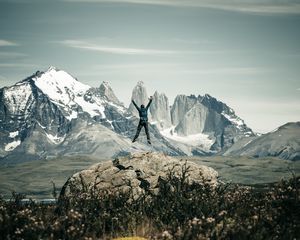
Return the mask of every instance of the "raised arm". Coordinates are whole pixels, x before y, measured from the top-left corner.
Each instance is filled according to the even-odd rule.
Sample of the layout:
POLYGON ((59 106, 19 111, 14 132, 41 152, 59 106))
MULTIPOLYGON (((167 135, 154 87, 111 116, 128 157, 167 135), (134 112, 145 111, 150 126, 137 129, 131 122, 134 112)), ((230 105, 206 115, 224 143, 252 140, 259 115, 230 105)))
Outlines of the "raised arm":
POLYGON ((138 111, 139 111, 140 108, 138 107, 134 100, 132 100, 132 102, 138 111))
POLYGON ((149 102, 146 107, 147 111, 150 106, 152 102, 153 98, 151 95, 150 98, 149 102))

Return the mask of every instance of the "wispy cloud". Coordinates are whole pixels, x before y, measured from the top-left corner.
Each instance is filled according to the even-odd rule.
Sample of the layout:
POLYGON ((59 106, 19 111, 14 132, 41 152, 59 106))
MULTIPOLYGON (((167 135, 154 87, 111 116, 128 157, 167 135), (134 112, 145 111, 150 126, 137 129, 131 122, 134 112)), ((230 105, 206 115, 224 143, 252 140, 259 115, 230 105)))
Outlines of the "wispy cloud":
POLYGON ((196 7, 216 9, 230 11, 259 14, 300 14, 300 5, 299 1, 295 0, 238 0, 226 0, 228 1, 220 0, 159 0, 64 0, 68 2, 101 3, 117 3, 138 4, 155 5, 159 5, 177 7, 196 7))
POLYGON ((14 42, 5 40, 4 39, 0 39, 0 47, 7 46, 18 46, 18 44, 14 42))
POLYGON ((159 72, 165 74, 177 75, 181 75, 214 76, 229 76, 238 75, 242 76, 249 75, 255 75, 263 73, 269 70, 256 67, 226 67, 206 68, 202 68, 198 65, 194 65, 175 63, 167 63, 162 62, 158 63, 139 63, 117 64, 106 64, 96 65, 92 66, 92 70, 87 72, 88 74, 103 75, 108 75, 113 74, 117 72, 127 74, 135 73, 142 74, 150 74, 154 72, 159 72))
MULTIPOLYGON (((182 49, 178 50, 170 49, 161 49, 139 48, 132 48, 117 46, 111 46, 101 43, 94 43, 84 40, 64 40, 62 41, 56 41, 51 43, 58 43, 71 48, 75 48, 80 49, 97 52, 108 53, 112 54, 135 55, 162 55, 183 54, 187 55, 208 54, 214 54, 212 55, 220 54, 237 53, 235 52, 241 53, 241 50, 238 51, 233 49, 229 50, 219 49, 203 50, 190 50, 182 49)), ((190 45, 200 44, 201 41, 197 42, 198 41, 179 40, 177 41, 190 45)), ((177 39, 172 39, 167 41, 173 42, 178 40, 177 39)))
POLYGON ((60 42, 62 44, 69 47, 99 52, 106 53, 116 54, 137 55, 152 55, 171 54, 176 53, 176 51, 168 50, 149 49, 141 48, 137 48, 117 47, 113 47, 99 44, 95 44, 83 41, 73 40, 65 40, 60 42))

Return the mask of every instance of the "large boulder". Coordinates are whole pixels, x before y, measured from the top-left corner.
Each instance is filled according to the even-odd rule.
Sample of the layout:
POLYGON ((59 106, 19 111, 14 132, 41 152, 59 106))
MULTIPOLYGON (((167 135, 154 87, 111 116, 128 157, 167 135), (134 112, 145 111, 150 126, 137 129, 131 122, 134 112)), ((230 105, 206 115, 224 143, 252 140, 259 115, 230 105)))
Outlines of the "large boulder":
POLYGON ((154 152, 142 152, 118 158, 112 161, 105 161, 92 166, 88 169, 74 174, 66 183, 62 189, 61 193, 61 197, 75 195, 81 192, 84 192, 88 194, 95 194, 102 193, 116 194, 132 190, 133 196, 138 196, 146 191, 151 191, 155 194, 159 189, 160 182, 168 180, 168 175, 172 172, 175 177, 182 178, 183 174, 186 174, 188 183, 193 184, 203 184, 204 182, 210 184, 213 188, 217 183, 218 173, 212 168, 184 160, 173 158, 162 153, 154 152))

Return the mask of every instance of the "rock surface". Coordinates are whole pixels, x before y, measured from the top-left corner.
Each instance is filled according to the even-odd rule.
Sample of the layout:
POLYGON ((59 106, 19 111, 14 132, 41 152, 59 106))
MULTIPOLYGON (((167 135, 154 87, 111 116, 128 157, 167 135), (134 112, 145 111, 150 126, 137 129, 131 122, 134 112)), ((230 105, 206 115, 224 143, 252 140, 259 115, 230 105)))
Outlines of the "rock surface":
POLYGON ((205 181, 213 186, 217 184, 218 173, 213 169, 209 167, 200 165, 187 161, 173 158, 162 153, 154 152, 140 152, 124 157, 116 159, 112 161, 106 161, 92 166, 88 169, 84 170, 73 175, 66 183, 62 189, 61 196, 68 196, 84 189, 113 193, 126 192, 131 188, 134 196, 138 196, 145 191, 158 191, 160 181, 164 181, 167 179, 167 175, 172 171, 176 177, 180 178, 183 174, 183 170, 187 169, 187 178, 189 183, 196 183, 201 184, 205 181))
MULTIPOLYGON (((149 101, 147 91, 143 81, 139 81, 132 91, 132 97, 131 99, 135 101, 138 106, 139 106, 142 104, 147 105, 149 101)), ((132 101, 129 106, 128 111, 133 114, 133 115, 138 117, 139 115, 139 114, 136 108, 133 104, 132 101)), ((150 120, 151 118, 151 114, 149 111, 148 116, 150 120)))
POLYGON ((242 139, 235 144, 224 153, 224 156, 240 156, 263 157, 267 157, 271 156, 274 157, 278 157, 282 159, 295 160, 300 160, 300 122, 291 122, 281 126, 277 129, 272 132, 263 135, 258 137, 248 138, 242 139))
MULTIPOLYGON (((173 126, 175 126, 174 133, 186 138, 186 139, 197 134, 203 134, 207 136, 207 138, 213 140, 209 150, 218 152, 228 148, 239 139, 246 137, 255 136, 251 129, 247 127, 243 120, 238 117, 233 110, 224 103, 219 101, 207 94, 203 96, 198 96, 192 95, 188 96, 182 95, 177 96, 171 109, 171 117, 173 126)), ((203 141, 199 141, 199 143, 203 143, 203 141)))
POLYGON ((99 88, 99 90, 100 96, 105 98, 109 101, 115 103, 119 105, 123 105, 122 104, 119 100, 114 93, 112 89, 108 83, 109 82, 103 81, 99 88))
POLYGON ((164 129, 172 127, 170 109, 169 102, 167 96, 163 93, 161 93, 161 94, 156 91, 153 96, 153 101, 149 108, 152 118, 152 122, 150 123, 156 125, 159 130, 163 130, 164 129))

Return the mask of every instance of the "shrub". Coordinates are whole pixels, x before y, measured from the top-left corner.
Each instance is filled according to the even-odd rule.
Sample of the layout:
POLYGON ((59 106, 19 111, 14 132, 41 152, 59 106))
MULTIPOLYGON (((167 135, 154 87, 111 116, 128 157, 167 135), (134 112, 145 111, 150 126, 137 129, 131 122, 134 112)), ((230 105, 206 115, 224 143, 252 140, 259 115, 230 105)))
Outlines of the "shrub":
POLYGON ((140 236, 156 239, 297 239, 300 235, 300 217, 299 192, 300 178, 295 177, 287 181, 282 181, 264 188, 257 188, 244 186, 221 184, 214 188, 207 184, 190 184, 187 180, 187 174, 182 174, 180 178, 175 177, 171 171, 166 181, 160 181, 159 191, 155 193, 147 191, 138 198, 134 197, 132 192, 120 193, 116 196, 108 192, 97 193, 86 188, 79 192, 75 192, 66 198, 61 198, 57 203, 49 204, 43 204, 32 201, 22 202, 24 196, 14 193, 10 201, 0 198, 0 239, 108 239, 129 236, 140 236))

